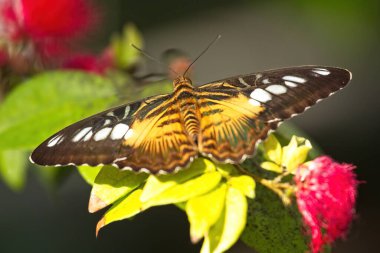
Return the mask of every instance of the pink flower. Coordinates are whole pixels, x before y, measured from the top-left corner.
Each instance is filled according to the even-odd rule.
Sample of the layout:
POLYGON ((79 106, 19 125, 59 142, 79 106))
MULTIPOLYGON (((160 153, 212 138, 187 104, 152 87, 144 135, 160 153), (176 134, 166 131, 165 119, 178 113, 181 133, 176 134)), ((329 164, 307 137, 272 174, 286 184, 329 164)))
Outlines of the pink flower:
POLYGON ((0 9, 1 13, 0 18, 0 36, 4 37, 14 43, 23 43, 27 45, 32 44, 33 49, 41 55, 46 57, 65 54, 68 48, 68 43, 75 39, 82 37, 90 30, 96 20, 96 14, 94 10, 87 0, 28 0, 14 0, 0 1, 0 9))
POLYGON ((67 69, 76 69, 99 74, 104 74, 105 71, 113 66, 113 58, 111 54, 110 54, 108 50, 106 50, 101 56, 97 56, 89 54, 82 54, 76 55, 71 58, 70 58, 64 63, 63 67, 67 69))
POLYGON ((314 160, 299 167, 295 179, 297 190, 296 194, 298 207, 303 218, 304 223, 308 229, 311 236, 311 246, 312 252, 320 252, 325 244, 330 244, 338 238, 344 237, 355 213, 354 209, 357 193, 357 187, 358 183, 356 176, 353 172, 355 166, 348 164, 340 164, 325 155, 314 160))

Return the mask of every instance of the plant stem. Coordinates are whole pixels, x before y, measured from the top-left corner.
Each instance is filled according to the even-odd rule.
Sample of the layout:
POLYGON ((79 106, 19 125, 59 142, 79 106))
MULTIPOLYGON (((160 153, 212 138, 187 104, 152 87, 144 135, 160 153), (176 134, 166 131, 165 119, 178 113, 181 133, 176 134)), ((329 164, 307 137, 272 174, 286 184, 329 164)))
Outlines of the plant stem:
POLYGON ((246 170, 241 166, 239 165, 235 165, 238 170, 242 173, 247 175, 253 178, 255 181, 260 183, 264 186, 271 190, 279 196, 285 205, 289 205, 291 203, 291 199, 287 195, 284 190, 286 190, 293 187, 292 186, 292 185, 288 183, 281 183, 275 180, 269 180, 261 177, 246 170))

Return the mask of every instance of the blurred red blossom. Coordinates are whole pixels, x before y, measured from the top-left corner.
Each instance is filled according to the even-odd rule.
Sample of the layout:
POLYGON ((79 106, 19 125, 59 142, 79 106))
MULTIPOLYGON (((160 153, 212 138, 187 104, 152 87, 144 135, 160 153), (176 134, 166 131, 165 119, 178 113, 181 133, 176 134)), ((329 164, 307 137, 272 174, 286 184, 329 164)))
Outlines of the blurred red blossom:
POLYGON ((110 68, 113 67, 114 62, 113 57, 111 50, 106 49, 100 56, 98 56, 90 54, 81 54, 75 55, 67 60, 63 65, 64 68, 69 69, 76 69, 99 74, 104 74, 105 71, 110 68))
POLYGON ((30 46, 32 43, 32 48, 39 54, 44 57, 66 54, 68 49, 68 43, 75 39, 82 37, 93 27, 97 19, 97 13, 88 0, 57 0, 53 1, 47 0, 17 0, 3 1, 0 2, 1 19, 0 22, 0 36, 8 40, 13 43, 18 43, 30 46))
POLYGON ((0 50, 0 67, 3 67, 8 61, 8 54, 5 50, 1 49, 0 50))
POLYGON ((333 241, 344 236, 347 231, 355 213, 355 204, 357 193, 358 180, 353 172, 354 166, 350 164, 340 164, 332 160, 330 157, 322 156, 299 167, 295 179, 297 190, 296 194, 298 207, 305 223, 311 236, 311 246, 312 252, 320 252, 324 245, 333 243, 333 241))

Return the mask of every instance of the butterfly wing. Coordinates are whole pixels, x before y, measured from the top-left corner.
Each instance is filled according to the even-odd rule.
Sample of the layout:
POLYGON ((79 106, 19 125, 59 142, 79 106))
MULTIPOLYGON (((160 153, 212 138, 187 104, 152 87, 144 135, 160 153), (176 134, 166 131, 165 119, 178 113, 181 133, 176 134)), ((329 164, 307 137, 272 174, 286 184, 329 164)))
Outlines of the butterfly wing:
POLYGON ((186 135, 182 126, 178 121, 178 110, 170 95, 163 95, 149 98, 129 104, 120 106, 103 112, 78 122, 60 131, 41 144, 31 155, 31 160, 37 164, 53 166, 68 165, 78 165, 87 164, 93 166, 104 164, 111 164, 120 168, 131 168, 135 170, 147 170, 155 174, 161 170, 172 171, 178 166, 185 166, 197 153, 193 144, 186 135))
POLYGON ((254 153, 255 145, 267 136, 269 130, 276 128, 280 122, 302 112, 320 100, 332 94, 346 85, 351 78, 351 73, 346 70, 332 67, 312 66, 303 66, 283 69, 272 70, 254 74, 234 77, 210 83, 199 87, 199 104, 202 117, 200 125, 201 133, 198 140, 200 152, 204 155, 210 156, 218 161, 238 163, 254 153))

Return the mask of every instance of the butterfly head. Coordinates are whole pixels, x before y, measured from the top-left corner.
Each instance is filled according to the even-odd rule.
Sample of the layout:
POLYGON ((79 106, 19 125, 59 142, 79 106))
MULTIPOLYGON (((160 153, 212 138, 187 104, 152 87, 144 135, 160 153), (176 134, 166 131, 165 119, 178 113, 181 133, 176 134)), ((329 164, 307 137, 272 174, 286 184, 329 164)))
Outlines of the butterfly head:
POLYGON ((182 75, 178 77, 173 80, 173 85, 175 90, 176 89, 182 86, 192 86, 192 80, 191 82, 190 78, 186 77, 182 75))

